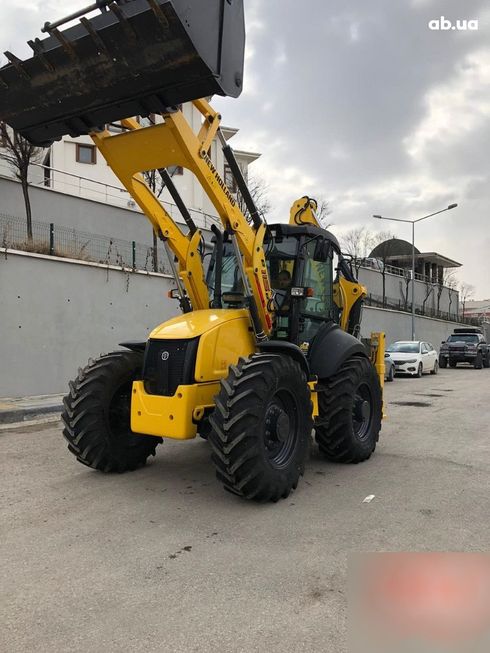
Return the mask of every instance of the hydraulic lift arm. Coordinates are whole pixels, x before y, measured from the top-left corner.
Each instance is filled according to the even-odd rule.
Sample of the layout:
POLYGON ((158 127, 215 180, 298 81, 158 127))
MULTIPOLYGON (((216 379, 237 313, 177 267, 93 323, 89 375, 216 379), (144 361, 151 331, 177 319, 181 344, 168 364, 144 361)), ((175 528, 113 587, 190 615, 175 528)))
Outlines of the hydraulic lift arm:
POLYGON ((166 241, 178 260, 180 275, 194 309, 209 308, 209 300, 202 263, 198 250, 202 232, 196 230, 194 234, 184 235, 143 179, 142 172, 149 170, 157 170, 171 166, 182 166, 194 174, 213 204, 225 229, 229 232, 236 247, 238 264, 241 269, 255 333, 258 339, 266 338, 272 329, 271 300, 271 291, 263 248, 265 225, 255 214, 253 226, 249 224, 218 172, 210 157, 211 145, 217 133, 228 159, 233 154, 219 131, 220 115, 212 109, 207 101, 200 99, 192 102, 204 118, 199 134, 195 134, 181 110, 171 109, 162 115, 164 122, 143 127, 135 119, 122 119, 121 124, 127 131, 116 135, 107 130, 91 133, 91 137, 115 174, 151 222, 156 232, 166 241))

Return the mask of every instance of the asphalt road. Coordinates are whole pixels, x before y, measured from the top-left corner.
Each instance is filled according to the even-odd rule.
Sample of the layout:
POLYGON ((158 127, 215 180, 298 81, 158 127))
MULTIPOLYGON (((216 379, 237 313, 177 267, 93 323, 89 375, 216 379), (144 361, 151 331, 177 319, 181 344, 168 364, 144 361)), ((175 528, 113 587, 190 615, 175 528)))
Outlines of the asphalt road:
POLYGON ((345 466, 323 462, 315 447, 307 472, 297 491, 286 500, 272 505, 249 504, 223 491, 215 480, 207 443, 200 440, 185 443, 165 442, 146 468, 124 475, 103 475, 81 466, 68 452, 57 424, 0 433, 1 505, 2 514, 1 559, 0 648, 2 652, 191 652, 344 652, 347 554, 353 551, 487 551, 490 547, 489 507, 490 485, 490 370, 455 369, 419 379, 399 378, 386 386, 387 413, 377 453, 363 465, 345 466), (362 501, 370 493, 376 496, 369 504, 362 501))

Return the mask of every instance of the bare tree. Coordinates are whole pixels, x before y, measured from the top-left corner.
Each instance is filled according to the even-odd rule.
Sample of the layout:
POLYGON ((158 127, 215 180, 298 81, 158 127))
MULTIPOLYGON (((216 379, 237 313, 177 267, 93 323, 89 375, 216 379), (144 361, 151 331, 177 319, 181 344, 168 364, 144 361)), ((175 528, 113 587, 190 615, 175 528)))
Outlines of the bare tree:
POLYGON ((330 207, 329 201, 322 197, 316 199, 317 203, 316 217, 320 225, 323 229, 327 229, 334 224, 328 221, 328 216, 332 214, 332 211, 330 207))
POLYGON ((343 251, 351 256, 357 275, 364 259, 367 258, 373 246, 373 234, 364 225, 363 227, 353 228, 340 236, 340 240, 343 251))
POLYGON ((408 309, 408 305, 409 289, 411 278, 410 270, 405 270, 403 280, 399 282, 400 291, 402 296, 404 310, 407 311, 408 309))
POLYGON ((422 314, 425 315, 425 308, 427 301, 428 300, 430 296, 434 291, 435 284, 429 281, 425 281, 425 295, 424 299, 422 303, 422 314))
POLYGON ((473 295, 475 289, 473 285, 465 282, 461 282, 459 286, 460 300, 462 307, 462 316, 464 320, 465 315, 465 311, 466 303, 473 295))
POLYGON ((445 287, 451 289, 456 286, 457 282, 454 271, 446 268, 443 273, 442 280, 439 281, 437 285, 437 315, 441 314, 440 313, 440 303, 443 291, 445 287))
MULTIPOLYGON (((264 180, 258 177, 254 177, 250 176, 247 181, 247 185, 250 193, 259 213, 265 220, 271 209, 271 204, 268 195, 268 186, 264 180)), ((249 223, 250 221, 250 214, 243 197, 239 190, 235 187, 229 189, 235 193, 237 203, 239 208, 249 223)))
POLYGON ((32 225, 32 213, 29 194, 29 186, 28 179, 30 164, 40 162, 42 155, 43 149, 33 145, 16 131, 9 128, 4 122, 0 122, 0 157, 8 163, 15 177, 21 184, 25 204, 27 233, 28 240, 31 242, 33 238, 32 225))
MULTIPOLYGON (((142 173, 145 181, 155 196, 159 198, 163 191, 165 185, 158 171, 159 170, 149 170, 142 173)), ((153 248, 152 255, 153 271, 158 272, 158 239, 155 231, 153 228, 153 248)))
MULTIPOLYGON (((451 313, 451 307, 454 299, 458 297, 458 293, 457 289, 458 285, 458 281, 454 275, 447 278, 447 285, 449 298, 449 302, 448 315, 450 319, 451 313)), ((456 302, 456 312, 455 316, 457 317, 457 309, 458 305, 456 302)))
POLYGON ((379 246, 376 258, 379 259, 382 277, 382 304, 385 308, 386 300, 386 270, 390 257, 394 255, 396 252, 394 244, 395 237, 391 231, 382 231, 374 234, 372 243, 374 247, 379 246))

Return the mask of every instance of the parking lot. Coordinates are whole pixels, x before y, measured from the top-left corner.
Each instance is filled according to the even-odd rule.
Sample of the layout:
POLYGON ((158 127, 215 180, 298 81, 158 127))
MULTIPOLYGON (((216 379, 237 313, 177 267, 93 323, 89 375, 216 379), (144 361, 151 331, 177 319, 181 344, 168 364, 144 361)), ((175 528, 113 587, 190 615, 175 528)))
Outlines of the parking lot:
POLYGON ((2 534, 1 545, 2 585, 0 648, 4 652, 53 651, 162 651, 166 652, 249 651, 344 651, 347 554, 352 551, 487 551, 490 544, 488 501, 490 486, 490 369, 456 368, 421 378, 397 378, 385 387, 387 417, 374 458, 360 465, 345 466, 322 461, 315 446, 306 474, 296 492, 279 504, 255 505, 225 493, 215 479, 206 441, 165 442, 147 467, 125 475, 103 475, 81 466, 67 451, 58 424, 0 432, 2 534), (370 503, 363 503, 365 496, 376 495, 370 503))

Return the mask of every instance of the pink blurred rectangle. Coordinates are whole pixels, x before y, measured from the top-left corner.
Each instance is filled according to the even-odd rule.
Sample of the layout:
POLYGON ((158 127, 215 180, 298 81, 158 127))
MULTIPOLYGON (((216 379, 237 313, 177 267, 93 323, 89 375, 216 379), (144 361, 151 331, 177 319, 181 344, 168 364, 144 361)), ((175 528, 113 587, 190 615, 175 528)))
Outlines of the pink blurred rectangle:
POLYGON ((353 554, 349 559, 349 621, 349 653, 490 653, 490 555, 477 553, 371 553, 367 554, 353 554))

